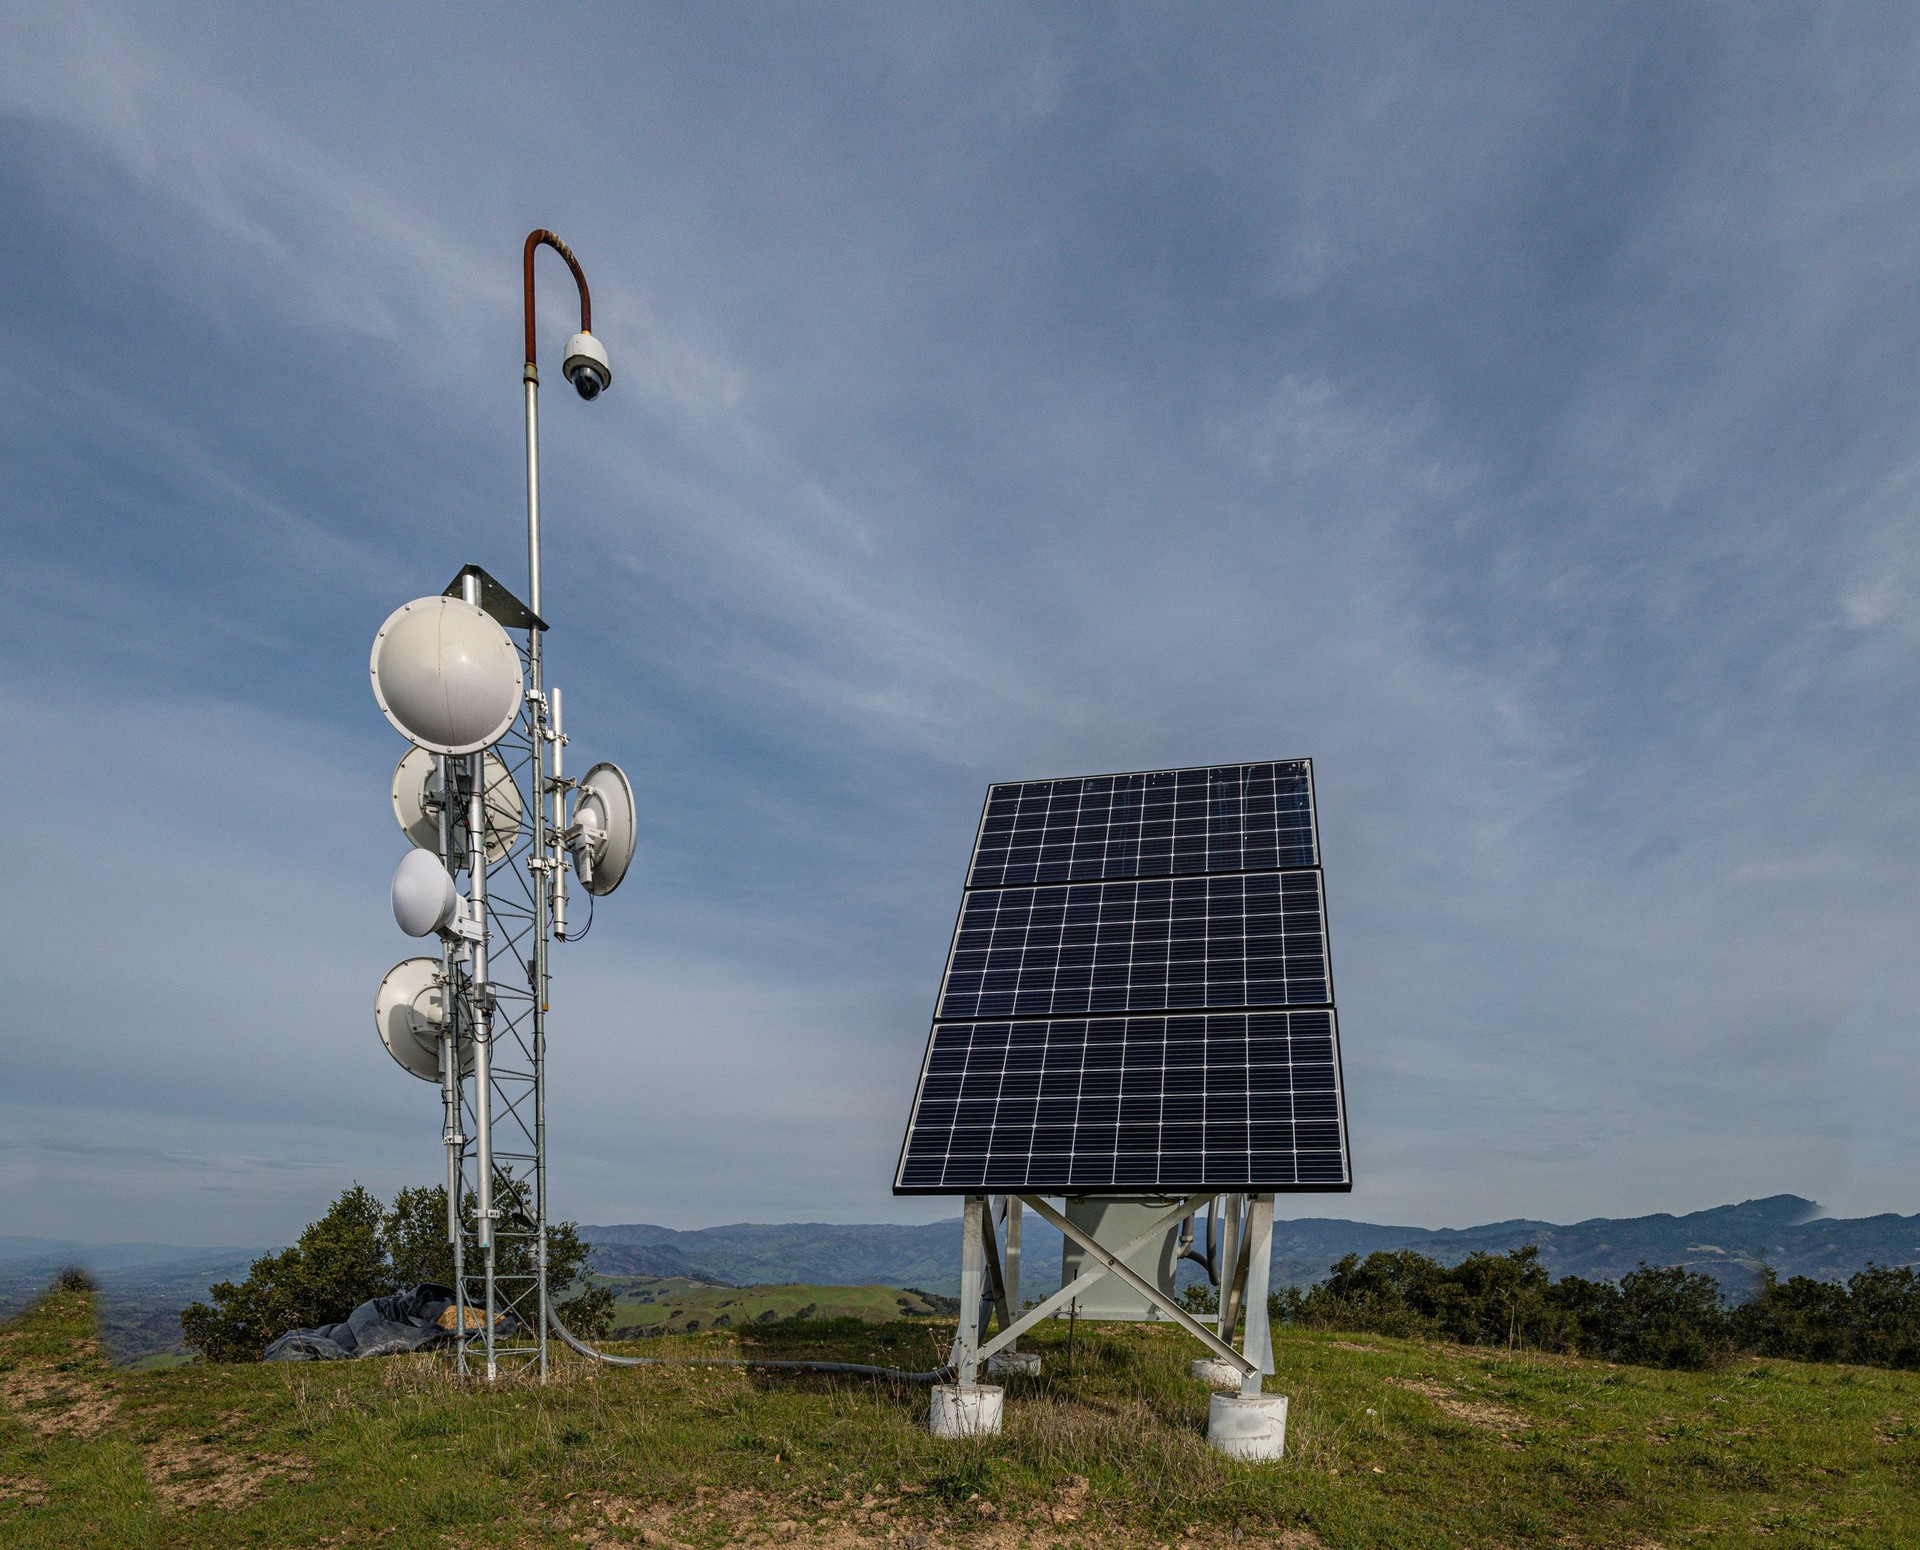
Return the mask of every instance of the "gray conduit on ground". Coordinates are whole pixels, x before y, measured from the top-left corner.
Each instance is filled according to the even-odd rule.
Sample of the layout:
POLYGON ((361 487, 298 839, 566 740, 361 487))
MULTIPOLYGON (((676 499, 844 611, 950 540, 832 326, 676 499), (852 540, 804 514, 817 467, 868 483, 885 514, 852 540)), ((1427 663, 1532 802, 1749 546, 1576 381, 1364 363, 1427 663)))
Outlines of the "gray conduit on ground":
POLYGON ((627 1357, 604 1353, 588 1345, 568 1330, 553 1307, 549 1305, 548 1320, 555 1334, 573 1351, 593 1361, 611 1365, 633 1367, 646 1365, 715 1366, 799 1370, 856 1375, 896 1382, 934 1384, 947 1380, 952 1375, 949 1367, 920 1372, 870 1365, 823 1361, 739 1358, 627 1357))

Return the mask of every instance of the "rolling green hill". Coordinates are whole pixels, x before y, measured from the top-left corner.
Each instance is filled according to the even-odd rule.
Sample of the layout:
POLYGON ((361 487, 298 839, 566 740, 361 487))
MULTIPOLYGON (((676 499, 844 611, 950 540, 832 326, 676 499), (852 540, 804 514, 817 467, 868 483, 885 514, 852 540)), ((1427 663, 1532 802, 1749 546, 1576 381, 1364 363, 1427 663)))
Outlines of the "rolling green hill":
MULTIPOLYGON (((1166 1326, 1090 1326, 1048 1325, 1031 1345, 1044 1356, 1041 1377, 1010 1384, 1003 1436, 958 1444, 927 1435, 927 1391, 842 1378, 666 1366, 617 1371, 564 1359, 549 1385, 462 1385, 436 1354, 323 1365, 193 1366, 142 1372, 111 1368, 97 1342, 92 1298, 74 1290, 52 1294, 0 1332, 0 1546, 39 1550, 211 1550, 233 1547, 379 1546, 381 1550, 770 1545, 1016 1550, 1220 1543, 1302 1550, 1426 1550, 1430 1547, 1908 1547, 1920 1542, 1920 1374, 1748 1361, 1714 1373, 1680 1373, 1378 1338, 1280 1331, 1275 1388, 1293 1399, 1287 1459, 1267 1466, 1228 1462, 1204 1443, 1207 1396, 1186 1372, 1194 1345, 1166 1326)), ((936 1319, 875 1324, 813 1318, 631 1343, 645 1354, 818 1356, 920 1367, 938 1360, 951 1330, 936 1319)))
POLYGON ((924 1293, 888 1286, 831 1286, 796 1284, 748 1287, 716 1286, 686 1277, 659 1278, 595 1276, 595 1280, 613 1288, 616 1296, 614 1327, 616 1336, 647 1336, 744 1327, 795 1318, 852 1319, 873 1323, 935 1316, 940 1310, 924 1293))

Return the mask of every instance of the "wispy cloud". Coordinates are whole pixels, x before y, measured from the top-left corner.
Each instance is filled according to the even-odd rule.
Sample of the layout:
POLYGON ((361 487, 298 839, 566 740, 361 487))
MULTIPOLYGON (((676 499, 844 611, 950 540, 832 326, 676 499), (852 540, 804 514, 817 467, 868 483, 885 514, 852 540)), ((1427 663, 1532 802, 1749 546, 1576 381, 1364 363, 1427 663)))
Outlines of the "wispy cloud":
MULTIPOLYGON (((11 7, 0 71, 0 209, 58 262, 0 273, 0 439, 11 475, 0 627, 13 666, 1 712, 35 753, 0 767, 8 810, 39 815, 15 843, 1 959, 19 1138, 111 1125, 152 1167, 94 1151, 5 1153, 31 1231, 184 1212, 199 1241, 285 1238, 332 1170, 389 1187, 436 1169, 431 1094, 385 1066, 365 1014, 375 980, 407 946, 386 924, 388 738, 364 692, 365 643, 385 610, 471 559, 519 575, 518 238, 534 223, 562 229, 587 261, 616 387, 591 408, 547 394, 549 645, 580 752, 629 765, 647 813, 639 868, 563 972, 553 1078, 562 1210, 590 1219, 913 1215, 884 1193, 981 790, 988 779, 1302 753, 1318 760, 1362 1214, 1433 1221, 1682 1208, 1788 1188, 1852 1211, 1897 1204, 1920 1143, 1885 1097, 1914 1038, 1910 687, 1920 631, 1913 534, 1912 65, 1920 30, 1902 14, 1587 10, 1577 16, 1217 12, 1191 17, 907 9, 821 20, 471 12, 457 33, 419 16, 255 16, 11 7), (567 80, 596 93, 593 121, 563 110, 567 80), (298 1143, 257 1144, 270 1113, 298 1143)), ((544 337, 559 341, 569 291, 543 270, 544 337)))

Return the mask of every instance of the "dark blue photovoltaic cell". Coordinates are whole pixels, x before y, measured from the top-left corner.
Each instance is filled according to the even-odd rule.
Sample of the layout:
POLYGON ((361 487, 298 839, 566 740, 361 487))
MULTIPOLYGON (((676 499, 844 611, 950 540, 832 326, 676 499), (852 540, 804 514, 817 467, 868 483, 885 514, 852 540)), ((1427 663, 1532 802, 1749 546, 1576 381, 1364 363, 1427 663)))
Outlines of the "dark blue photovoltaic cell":
POLYGON ((1318 865, 1310 766, 1305 760, 1097 777, 1002 784, 991 787, 967 887, 976 887, 1291 868, 1318 865))
POLYGON ((1203 1189, 1338 1188, 1347 1182, 1333 1011, 938 1024, 899 1175, 902 1188, 929 1191, 1005 1190, 1182 1192, 1203 1189))
POLYGON ((1056 1015, 1072 1013, 1323 1004, 1330 1000, 1319 873, 1303 871, 1015 889, 972 890, 967 894, 937 1018, 1056 1015))
POLYGON ((1351 1187, 1310 763, 1292 761, 994 786, 990 789, 894 1189, 902 1193, 1166 1194, 1181 1191, 1343 1190, 1351 1187))

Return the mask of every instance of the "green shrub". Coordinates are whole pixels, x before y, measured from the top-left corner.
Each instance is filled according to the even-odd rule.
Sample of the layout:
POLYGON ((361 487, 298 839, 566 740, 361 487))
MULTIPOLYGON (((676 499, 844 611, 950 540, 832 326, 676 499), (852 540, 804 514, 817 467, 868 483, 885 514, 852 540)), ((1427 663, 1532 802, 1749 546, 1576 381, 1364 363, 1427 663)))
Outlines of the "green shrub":
POLYGON ((1762 1356, 1811 1361, 1845 1361, 1851 1342, 1852 1309, 1848 1286, 1796 1276, 1782 1283, 1771 1269, 1763 1268, 1760 1288, 1754 1297, 1733 1312, 1735 1340, 1742 1348, 1762 1356))
MULTIPOLYGON (((244 1282, 221 1282, 209 1288, 209 1302, 192 1304, 180 1314, 185 1343, 213 1361, 257 1361, 267 1345, 287 1331, 341 1322, 361 1303, 421 1282, 453 1283, 452 1249, 447 1234, 447 1193, 444 1185, 400 1190, 390 1209, 357 1183, 342 1193, 321 1219, 304 1230, 294 1246, 254 1261, 244 1282)), ((590 1250, 571 1221, 548 1227, 548 1284, 556 1298, 582 1277, 590 1250)), ((562 1314, 573 1333, 589 1340, 604 1336, 612 1323, 613 1297, 609 1288, 587 1285, 562 1305, 562 1314)), ((496 1252, 499 1275, 530 1276, 534 1271, 532 1246, 525 1238, 503 1237, 496 1252)), ((501 1201, 510 1214, 520 1207, 510 1192, 501 1201)), ((462 1205, 470 1217, 475 1205, 470 1196, 462 1205)))
POLYGON ((1315 1327, 1359 1329, 1395 1336, 1441 1336, 1469 1344, 1534 1346, 1557 1349, 1568 1343, 1572 1326, 1553 1298, 1547 1272, 1538 1262, 1538 1249, 1531 1245, 1505 1254, 1476 1253, 1452 1268, 1412 1250, 1374 1252, 1363 1259, 1351 1254, 1333 1264, 1329 1277, 1302 1294, 1296 1291, 1270 1299, 1270 1311, 1287 1321, 1315 1327))
POLYGON ((194 1303, 180 1314, 185 1343, 215 1361, 256 1361, 269 1343, 288 1330, 343 1321, 358 1303, 396 1290, 392 1268, 381 1237, 383 1211, 379 1200, 357 1183, 342 1193, 320 1220, 304 1229, 294 1247, 256 1259, 243 1283, 221 1282, 209 1288, 210 1303, 194 1303))
POLYGON ((1298 1306, 1297 1321, 1312 1327, 1359 1329, 1395 1336, 1433 1335, 1439 1332, 1432 1312, 1447 1271, 1436 1262, 1414 1251, 1377 1251, 1364 1258, 1350 1254, 1333 1263, 1328 1279, 1310 1288, 1298 1306))
POLYGON ((1563 1322, 1568 1348, 1584 1356, 1604 1358, 1620 1348, 1624 1327, 1623 1299, 1619 1286, 1613 1282, 1588 1280, 1578 1276, 1566 1276, 1551 1286, 1548 1297, 1563 1322))
POLYGON ((1849 1321, 1848 1359, 1864 1364, 1912 1369, 1920 1366, 1920 1274, 1912 1267, 1882 1267, 1871 1263, 1848 1279, 1849 1321))
POLYGON ((1578 1351, 1593 1356, 1658 1366, 1701 1367, 1723 1361, 1732 1348, 1732 1328, 1716 1283, 1710 1277, 1678 1268, 1641 1268, 1616 1285, 1570 1277, 1553 1284, 1531 1245, 1503 1254, 1474 1253, 1452 1268, 1412 1250, 1346 1256, 1332 1266, 1328 1278, 1302 1293, 1291 1287, 1269 1299, 1270 1314, 1281 1321, 1322 1328, 1360 1330, 1388 1335, 1441 1337, 1467 1344, 1578 1351))
POLYGON ((453 1254, 448 1232, 446 1185, 401 1189, 382 1219, 382 1235, 397 1284, 404 1285, 427 1283, 450 1285, 454 1282, 453 1254))
POLYGON ((1530 1245, 1506 1254, 1473 1253, 1444 1275, 1438 1284, 1439 1296, 1432 1315, 1442 1334, 1466 1344, 1520 1346, 1559 1349, 1568 1343, 1569 1329, 1561 1309, 1551 1301, 1549 1273, 1538 1263, 1538 1247, 1530 1245))
POLYGON ((1216 1314, 1219 1310, 1219 1298, 1217 1290, 1210 1284, 1204 1281, 1196 1281, 1179 1290, 1176 1300, 1186 1312, 1197 1314, 1216 1314))
POLYGON ((1733 1330, 1718 1283, 1711 1276, 1679 1267, 1650 1267, 1644 1264, 1621 1279, 1620 1325, 1617 1346, 1609 1354, 1615 1359, 1640 1365, 1702 1370, 1725 1362, 1733 1353, 1733 1330))
POLYGON ((1269 1296, 1269 1313, 1276 1322, 1404 1336, 1444 1337, 1467 1344, 1525 1346, 1647 1366, 1700 1369, 1720 1365, 1737 1351, 1802 1361, 1845 1361, 1890 1367, 1920 1368, 1920 1270, 1869 1265, 1841 1285, 1798 1276, 1783 1282, 1763 1267, 1760 1289, 1748 1303, 1730 1310, 1714 1278, 1682 1267, 1640 1267, 1616 1284, 1571 1275, 1551 1283, 1532 1245, 1503 1255, 1476 1253, 1451 1268, 1410 1250, 1346 1256, 1332 1266, 1328 1278, 1306 1290, 1286 1286, 1269 1296))

